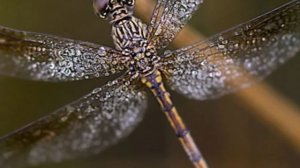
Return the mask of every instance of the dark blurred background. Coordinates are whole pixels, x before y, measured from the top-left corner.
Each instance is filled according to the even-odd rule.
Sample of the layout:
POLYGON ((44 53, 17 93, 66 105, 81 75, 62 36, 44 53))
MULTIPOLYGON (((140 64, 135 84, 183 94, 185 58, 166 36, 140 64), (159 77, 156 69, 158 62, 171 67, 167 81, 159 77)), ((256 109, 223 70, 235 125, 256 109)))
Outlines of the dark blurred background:
MULTIPOLYGON (((213 168, 295 168, 300 167, 300 150, 287 141, 285 136, 276 129, 253 114, 252 109, 240 102, 236 95, 229 95, 217 100, 203 101, 202 102, 190 100, 173 92, 174 101, 187 124, 210 165, 213 168)), ((37 168, 81 168, 85 167, 92 168, 137 168, 141 167, 148 168, 179 168, 192 167, 187 158, 168 123, 153 97, 149 95, 149 108, 143 123, 125 140, 98 155, 64 162, 63 163, 42 165, 37 168)), ((0 0, 0 24, 5 26, 28 31, 40 32, 113 46, 110 34, 110 25, 106 22, 99 19, 93 13, 91 1, 75 0, 62 1, 56 0, 43 1, 39 0, 0 0)), ((80 97, 95 88, 102 85, 112 78, 104 78, 93 80, 77 82, 56 83, 34 82, 10 78, 0 77, 0 136, 24 125, 29 122, 47 114, 65 104, 80 97)), ((266 1, 256 0, 207 0, 193 18, 190 24, 203 34, 209 36, 252 18, 288 1, 286 0, 270 0, 266 1)), ((300 54, 270 75, 265 81, 290 101, 296 104, 300 105, 300 77, 299 73, 300 67, 300 54)), ((300 128, 294 128, 299 130, 300 135, 300 128)))

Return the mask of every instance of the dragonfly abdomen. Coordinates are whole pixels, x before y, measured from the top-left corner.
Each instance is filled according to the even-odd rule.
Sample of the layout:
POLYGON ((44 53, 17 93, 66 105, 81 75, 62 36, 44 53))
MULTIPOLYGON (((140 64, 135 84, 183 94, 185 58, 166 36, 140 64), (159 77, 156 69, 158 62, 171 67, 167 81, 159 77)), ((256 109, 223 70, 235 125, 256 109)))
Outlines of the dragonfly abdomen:
POLYGON ((176 109, 171 99, 171 97, 168 91, 167 92, 162 81, 162 77, 160 72, 157 70, 151 74, 142 78, 142 82, 149 88, 151 89, 152 93, 153 93, 160 104, 163 111, 164 111, 176 134, 183 146, 190 159, 197 168, 207 168, 207 166, 205 162, 192 137, 190 133, 183 122, 176 109))

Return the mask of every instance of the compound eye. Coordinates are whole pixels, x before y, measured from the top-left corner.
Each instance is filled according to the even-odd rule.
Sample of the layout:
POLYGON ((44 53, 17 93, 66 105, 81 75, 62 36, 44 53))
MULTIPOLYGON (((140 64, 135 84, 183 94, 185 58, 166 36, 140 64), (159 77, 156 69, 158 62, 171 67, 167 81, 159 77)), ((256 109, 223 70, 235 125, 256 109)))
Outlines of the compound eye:
POLYGON ((106 18, 108 10, 108 8, 109 0, 93 0, 93 3, 94 9, 97 15, 102 18, 106 18))

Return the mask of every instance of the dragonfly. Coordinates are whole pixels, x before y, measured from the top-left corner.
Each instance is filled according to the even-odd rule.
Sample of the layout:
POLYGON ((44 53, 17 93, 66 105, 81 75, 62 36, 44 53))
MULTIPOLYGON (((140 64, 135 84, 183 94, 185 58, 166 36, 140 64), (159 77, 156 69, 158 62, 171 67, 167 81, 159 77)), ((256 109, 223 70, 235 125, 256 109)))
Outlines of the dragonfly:
POLYGON ((165 89, 165 84, 169 85, 171 89, 189 98, 200 100, 206 100, 220 97, 246 87, 270 74, 274 70, 298 53, 300 49, 300 0, 293 0, 271 11, 244 23, 217 34, 207 39, 173 51, 167 50, 162 54, 158 54, 159 50, 165 49, 173 40, 203 2, 203 0, 158 0, 148 26, 132 14, 135 4, 135 0, 92 0, 96 16, 108 20, 112 28, 112 37, 116 48, 44 34, 22 31, 0 26, 0 75, 39 81, 60 82, 84 80, 112 75, 120 72, 121 76, 75 101, 7 135, 0 138, 0 166, 6 168, 29 166, 36 165, 47 162, 55 162, 98 153, 128 136, 142 120, 147 106, 147 97, 145 91, 147 87, 157 100, 194 167, 199 168, 208 168, 206 162, 189 131, 185 125, 172 101, 171 94, 165 89))

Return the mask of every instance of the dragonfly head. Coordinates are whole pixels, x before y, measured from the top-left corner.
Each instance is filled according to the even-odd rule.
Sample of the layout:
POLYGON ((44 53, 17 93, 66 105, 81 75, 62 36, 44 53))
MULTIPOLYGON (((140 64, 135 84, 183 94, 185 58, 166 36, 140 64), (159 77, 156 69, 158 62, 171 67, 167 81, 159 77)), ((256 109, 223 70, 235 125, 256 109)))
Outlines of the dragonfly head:
POLYGON ((132 15, 133 7, 135 3, 135 0, 93 0, 93 4, 95 12, 99 17, 104 19, 108 18, 112 21, 110 22, 115 22, 124 18, 128 16, 132 15))

